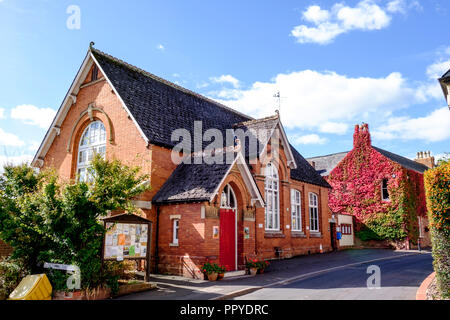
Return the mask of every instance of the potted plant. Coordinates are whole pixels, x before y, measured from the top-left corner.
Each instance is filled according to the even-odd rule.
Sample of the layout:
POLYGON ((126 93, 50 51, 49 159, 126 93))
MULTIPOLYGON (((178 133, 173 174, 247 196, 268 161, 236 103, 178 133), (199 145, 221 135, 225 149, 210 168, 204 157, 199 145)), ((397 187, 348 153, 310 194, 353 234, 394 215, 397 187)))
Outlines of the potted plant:
POLYGON ((248 269, 250 274, 252 275, 256 275, 258 268, 258 261, 255 259, 250 259, 252 260, 247 260, 246 264, 246 268, 248 269))
POLYGON ((217 270, 218 274, 218 276, 217 280, 219 280, 223 279, 226 271, 226 267, 222 265, 223 266, 218 266, 217 270))
POLYGON ((207 276, 209 281, 216 281, 218 276, 217 267, 218 267, 217 264, 212 264, 208 261, 202 265, 202 270, 207 276))
POLYGON ((264 273, 265 268, 269 265, 269 262, 267 260, 264 260, 257 262, 258 269, 257 272, 260 274, 264 273))

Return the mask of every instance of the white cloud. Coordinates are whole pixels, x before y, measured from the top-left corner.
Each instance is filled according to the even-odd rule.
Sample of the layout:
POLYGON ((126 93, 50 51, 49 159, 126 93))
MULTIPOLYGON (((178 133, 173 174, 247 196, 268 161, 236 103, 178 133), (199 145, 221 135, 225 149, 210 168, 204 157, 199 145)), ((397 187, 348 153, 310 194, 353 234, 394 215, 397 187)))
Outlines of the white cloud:
POLYGON ((443 61, 439 61, 431 65, 427 68, 427 75, 431 80, 435 80, 439 78, 446 72, 450 69, 450 59, 443 61))
POLYGON ((307 134, 309 135, 304 135, 300 136, 296 135, 290 136, 290 141, 291 141, 295 144, 323 144, 327 142, 327 138, 323 138, 316 134, 307 134))
POLYGON ((36 152, 38 149, 41 143, 42 142, 34 141, 34 140, 30 142, 28 149, 29 151, 36 152))
MULTIPOLYGON (((1 119, 5 118, 4 113, 5 109, 4 108, 0 108, 0 119, 1 119)), ((1 3, 1 0, 0 1, 1 3)))
POLYGON ((450 119, 448 107, 444 107, 433 111, 433 112, 426 116, 416 118, 402 117, 391 118, 386 125, 381 126, 372 132, 372 133, 375 138, 387 140, 393 139, 412 140, 419 139, 431 142, 443 141, 450 138, 450 119))
POLYGON ((160 44, 158 44, 156 48, 159 50, 164 51, 165 49, 164 45, 160 44))
POLYGON ((222 75, 218 77, 211 77, 210 80, 215 83, 220 83, 222 84, 227 83, 231 84, 234 88, 239 88, 240 86, 240 81, 231 75, 222 75))
POLYGON ((393 0, 386 3, 386 7, 381 6, 374 0, 362 0, 354 7, 346 6, 341 3, 337 3, 332 6, 330 10, 323 9, 316 5, 309 6, 302 14, 302 18, 306 21, 312 24, 312 26, 303 25, 295 26, 290 34, 296 38, 299 43, 312 43, 327 44, 331 42, 339 35, 354 30, 378 30, 388 27, 392 19, 392 15, 398 13, 405 13, 407 9, 420 6, 417 1, 401 0, 393 0))
POLYGON ((398 73, 392 73, 382 78, 352 78, 332 72, 321 72, 309 70, 305 70, 286 74, 279 74, 270 82, 256 82, 248 89, 224 89, 212 96, 224 104, 258 118, 274 114, 279 102, 272 96, 280 90, 282 98, 281 103, 281 117, 284 125, 289 128, 316 129, 326 133, 341 133, 346 131, 345 123, 349 121, 360 121, 371 115, 388 114, 394 110, 408 106, 416 101, 415 89, 408 86, 408 82, 398 73))
POLYGON ((11 110, 11 118, 22 121, 26 124, 38 126, 41 128, 47 129, 50 125, 56 113, 56 111, 50 108, 39 108, 33 105, 19 105, 11 110))
POLYGON ((347 132, 349 125, 344 123, 330 122, 326 122, 320 125, 319 126, 319 131, 324 133, 339 134, 344 134, 347 132))
POLYGON ((388 2, 386 6, 386 10, 392 13, 399 13, 406 14, 407 10, 410 9, 422 10, 422 6, 420 5, 419 1, 415 0, 410 0, 412 1, 406 0, 393 0, 389 2, 388 2))
POLYGON ((313 5, 309 7, 308 8, 303 14, 304 19, 310 22, 316 23, 317 24, 324 21, 328 20, 330 17, 330 12, 327 10, 323 10, 319 7, 321 6, 313 5))
POLYGON ((19 137, 14 134, 6 132, 2 129, 0 127, 0 146, 12 146, 19 147, 24 145, 24 143, 19 137))
POLYGON ((4 166, 7 165, 18 165, 26 163, 28 164, 32 162, 33 156, 29 155, 23 155, 15 156, 7 157, 9 156, 0 155, 0 174, 2 174, 4 170, 4 166))

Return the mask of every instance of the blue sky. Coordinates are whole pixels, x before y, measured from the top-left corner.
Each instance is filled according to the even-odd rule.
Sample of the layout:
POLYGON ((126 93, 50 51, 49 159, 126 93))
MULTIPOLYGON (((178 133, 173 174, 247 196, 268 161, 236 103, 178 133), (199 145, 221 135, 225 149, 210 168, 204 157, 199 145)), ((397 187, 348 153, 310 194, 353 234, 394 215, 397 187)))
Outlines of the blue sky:
POLYGON ((273 95, 281 91, 281 118, 291 141, 305 157, 351 150, 354 124, 364 122, 369 123, 374 145, 411 158, 419 151, 431 150, 436 156, 450 151, 450 113, 436 79, 450 68, 450 43, 448 35, 450 8, 447 0, 399 0, 235 1, 127 1, 105 0, 90 1, 36 0, 0 0, 0 36, 2 43, 0 54, 0 139, 0 161, 20 161, 33 156, 51 121, 55 111, 60 105, 86 53, 90 41, 95 41, 97 48, 162 77, 256 117, 272 115, 279 104, 273 95), (67 9, 74 4, 80 11, 80 28, 68 28, 67 23, 74 12, 67 9))

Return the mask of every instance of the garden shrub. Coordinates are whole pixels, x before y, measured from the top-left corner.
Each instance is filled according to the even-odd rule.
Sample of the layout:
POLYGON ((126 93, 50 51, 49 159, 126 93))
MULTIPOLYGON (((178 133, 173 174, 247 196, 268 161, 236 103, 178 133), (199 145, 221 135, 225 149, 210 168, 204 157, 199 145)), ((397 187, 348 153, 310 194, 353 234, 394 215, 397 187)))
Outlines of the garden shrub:
POLYGON ((13 259, 9 257, 0 261, 0 300, 5 300, 10 294, 18 285, 23 278, 28 275, 27 271, 23 267, 23 262, 18 260, 13 259))
POLYGON ((431 232, 433 263, 439 290, 443 298, 450 298, 450 161, 447 160, 440 163, 436 168, 429 170, 425 173, 425 178, 426 198, 428 211, 428 215, 431 228, 431 232))
MULTIPOLYGON (((90 182, 71 181, 67 182, 62 181, 53 170, 45 170, 38 173, 32 168, 26 165, 5 167, 4 173, 0 178, 0 238, 9 244, 14 250, 10 259, 20 259, 22 268, 28 273, 42 273, 42 263, 47 262, 78 265, 81 272, 81 289, 92 289, 103 285, 116 286, 118 277, 112 274, 108 268, 102 268, 101 255, 105 228, 100 219, 112 211, 123 210, 130 212, 137 211, 131 200, 150 188, 144 182, 149 177, 139 174, 139 168, 123 165, 117 160, 108 161, 97 155, 92 162, 89 171, 92 178, 90 182)), ((64 288, 67 277, 63 272, 46 270, 49 278, 57 290, 64 288)))

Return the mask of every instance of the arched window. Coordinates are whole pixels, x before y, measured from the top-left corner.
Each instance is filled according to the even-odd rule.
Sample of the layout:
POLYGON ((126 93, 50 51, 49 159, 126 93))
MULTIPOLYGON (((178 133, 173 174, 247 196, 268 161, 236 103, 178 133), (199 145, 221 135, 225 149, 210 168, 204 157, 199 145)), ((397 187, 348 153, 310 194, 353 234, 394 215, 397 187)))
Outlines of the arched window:
POLYGON ((302 227, 301 208, 301 194, 298 190, 292 189, 291 190, 291 210, 292 226, 292 230, 295 231, 302 231, 302 227))
POLYGON ((318 198, 316 194, 314 193, 309 193, 309 203, 310 223, 310 231, 317 232, 319 232, 319 225, 318 204, 318 198))
POLYGON ((81 137, 78 150, 77 165, 77 173, 80 181, 88 181, 88 169, 91 162, 95 154, 100 154, 104 156, 106 151, 106 131, 103 123, 99 121, 95 121, 88 125, 88 126, 84 131, 81 137))
POLYGON ((221 208, 231 209, 235 209, 236 207, 236 200, 234 192, 230 186, 228 185, 226 185, 223 190, 221 196, 221 208))
POLYGON ((265 225, 266 230, 279 230, 280 221, 279 206, 279 178, 277 170, 273 164, 269 163, 265 169, 265 197, 266 201, 265 216, 265 225))

